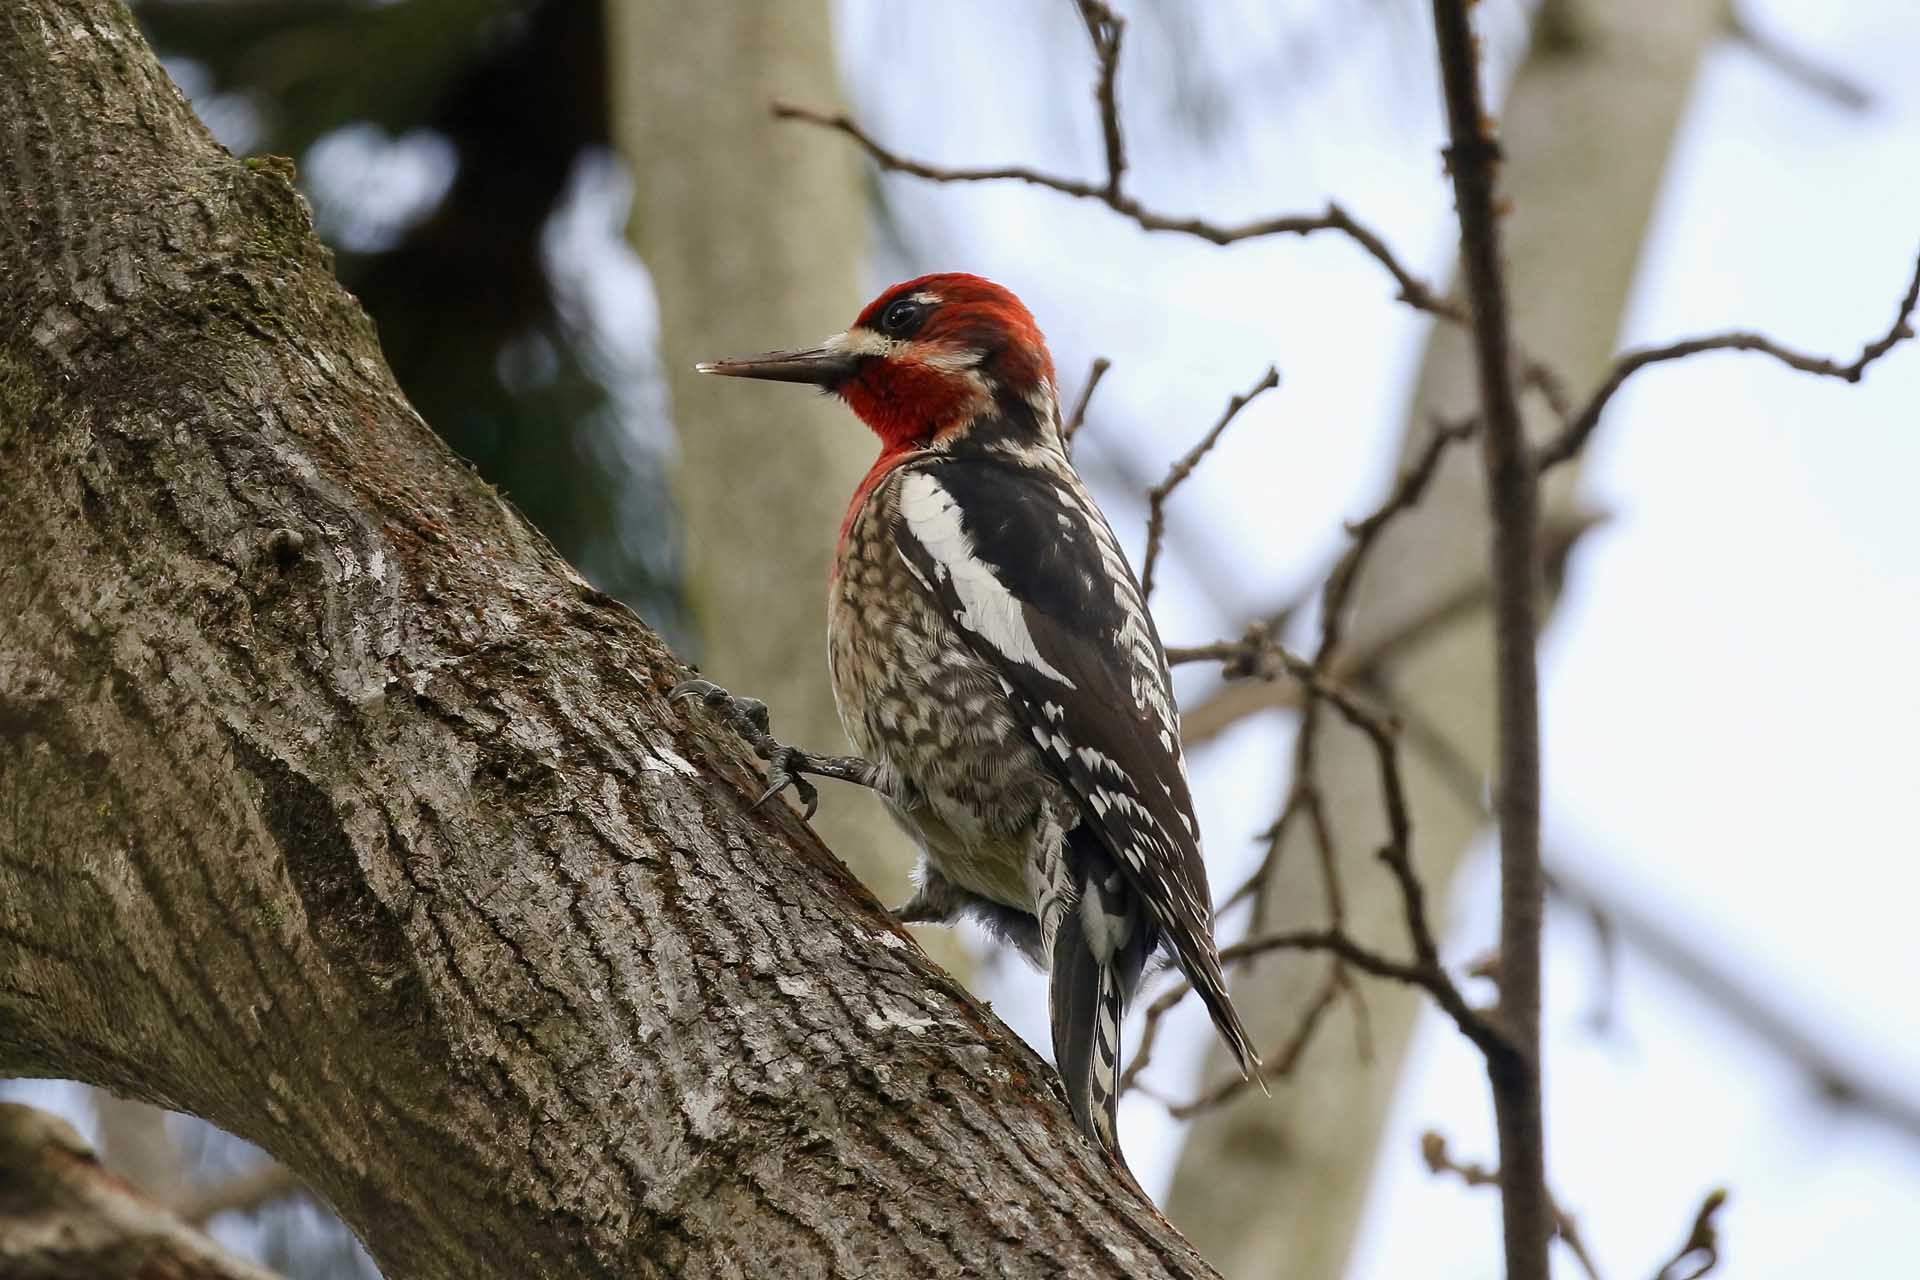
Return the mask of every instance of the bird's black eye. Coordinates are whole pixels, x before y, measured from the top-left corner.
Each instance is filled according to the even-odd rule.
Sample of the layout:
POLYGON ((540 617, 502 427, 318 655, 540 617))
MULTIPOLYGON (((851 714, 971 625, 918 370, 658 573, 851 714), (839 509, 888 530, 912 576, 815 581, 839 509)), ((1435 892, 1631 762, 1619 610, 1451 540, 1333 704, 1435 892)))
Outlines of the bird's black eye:
POLYGON ((880 329, 886 335, 897 338, 909 336, 917 329, 925 317, 926 306, 911 297, 898 299, 887 306, 880 319, 880 329))

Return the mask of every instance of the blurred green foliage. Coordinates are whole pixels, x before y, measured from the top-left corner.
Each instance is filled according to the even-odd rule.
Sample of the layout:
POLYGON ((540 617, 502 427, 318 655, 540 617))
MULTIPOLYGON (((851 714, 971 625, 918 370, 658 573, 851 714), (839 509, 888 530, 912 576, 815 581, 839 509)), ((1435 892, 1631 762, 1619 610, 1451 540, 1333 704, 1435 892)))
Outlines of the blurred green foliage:
POLYGON ((514 501, 596 585, 628 602, 673 636, 679 632, 673 526, 659 423, 650 422, 634 385, 645 371, 622 367, 585 307, 553 273, 542 240, 586 159, 605 153, 608 105, 601 4, 578 0, 408 0, 379 4, 332 0, 146 0, 134 9, 152 41, 230 147, 295 157, 344 281, 376 321, 388 360, 416 407, 449 444, 514 501), (345 138, 428 142, 441 172, 423 177, 419 163, 370 164, 315 191, 313 158, 332 141, 345 138), (355 205, 385 208, 398 188, 426 186, 388 233, 368 233, 355 205))

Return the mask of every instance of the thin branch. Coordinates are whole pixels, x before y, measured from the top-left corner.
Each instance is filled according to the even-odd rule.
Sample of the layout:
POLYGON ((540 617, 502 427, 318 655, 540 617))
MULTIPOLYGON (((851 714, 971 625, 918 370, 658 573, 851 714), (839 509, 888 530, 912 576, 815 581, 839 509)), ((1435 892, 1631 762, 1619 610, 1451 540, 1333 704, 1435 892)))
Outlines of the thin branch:
MULTIPOLYGON (((1170 661, 1221 660, 1228 676, 1293 677, 1305 695, 1302 724, 1295 740, 1292 785, 1286 806, 1268 833, 1268 851, 1259 869, 1227 901, 1228 907, 1257 892, 1274 870, 1288 827, 1297 816, 1306 816, 1322 865, 1332 926, 1327 930, 1281 935, 1242 945, 1241 956, 1281 946, 1325 949, 1364 971, 1422 986, 1470 1040, 1490 1054, 1506 1051, 1498 1030, 1468 1003, 1443 966, 1426 907, 1424 887, 1412 865, 1410 811, 1399 767, 1396 724, 1369 709, 1327 674, 1338 654, 1348 598, 1384 528, 1421 499, 1446 448, 1472 434, 1477 424, 1470 420, 1452 425, 1437 422, 1433 437, 1403 472, 1380 508, 1347 528, 1355 543, 1331 571, 1323 591, 1321 635, 1317 655, 1311 663, 1288 650, 1277 638, 1277 628, 1256 624, 1239 641, 1170 651, 1170 661), (1416 955, 1414 963, 1387 962, 1347 938, 1333 841, 1319 796, 1317 776, 1318 713, 1322 701, 1329 702, 1373 747, 1390 838, 1378 854, 1398 883, 1406 927, 1416 955)), ((1255 931, 1264 924, 1256 899, 1255 931)))
POLYGON ((1216 445, 1226 429, 1246 406, 1265 392, 1279 386, 1279 375, 1276 367, 1270 366, 1261 380, 1244 393, 1234 396, 1219 419, 1195 445, 1172 464, 1166 476, 1147 492, 1149 509, 1146 546, 1141 577, 1142 595, 1151 598, 1157 564, 1161 552, 1165 529, 1164 505, 1173 491, 1190 478, 1196 467, 1216 445))
POLYGON ((1873 94, 1857 81, 1839 70, 1821 63, 1805 51, 1785 40, 1757 28, 1742 7, 1736 6, 1728 21, 1728 33, 1736 43, 1744 46, 1762 62, 1794 84, 1846 110, 1862 113, 1873 105, 1873 94))
MULTIPOLYGON (((1816 1031, 1796 1021, 1792 1014, 1769 1001, 1737 972, 1738 966, 1727 967, 1687 939, 1686 934, 1656 920, 1625 899, 1606 894, 1569 869, 1573 859, 1559 855, 1546 863, 1548 895, 1592 920, 1604 946, 1628 945, 1728 1016, 1762 1044, 1801 1070, 1824 1101, 1886 1126, 1910 1142, 1920 1143, 1920 1097, 1873 1080, 1824 1045, 1816 1031)), ((1401 723, 1403 735, 1460 803, 1474 812, 1482 809, 1481 780, 1440 725, 1422 721, 1375 681, 1366 686, 1401 723)))
MULTIPOLYGON (((1432 433, 1416 458, 1401 471, 1383 504, 1363 518, 1345 526, 1353 542, 1329 572, 1323 589, 1320 650, 1310 667, 1317 678, 1327 675, 1343 636, 1346 605, 1366 562, 1382 534, 1394 519, 1419 504, 1447 447, 1470 438, 1478 428, 1478 419, 1468 419, 1449 424, 1436 419, 1432 433)), ((1271 627, 1256 623, 1241 640, 1167 649, 1170 665, 1200 661, 1220 661, 1230 665, 1229 677, 1259 674, 1254 661, 1270 642, 1271 627)), ((1475 599, 1485 598, 1483 586, 1475 599)))
POLYGON ((1655 1280, 1700 1280, 1715 1268, 1719 1260, 1716 1216, 1727 1200, 1729 1194, 1723 1189, 1716 1189, 1708 1193, 1696 1214, 1688 1236, 1679 1249, 1656 1275, 1655 1280), (1696 1263, 1691 1270, 1681 1270, 1690 1260, 1696 1263))
MULTIPOLYGON (((1441 989, 1451 986, 1451 980, 1440 970, 1422 963, 1395 959, 1364 945, 1339 928, 1289 930, 1247 939, 1222 949, 1219 958, 1227 970, 1278 951, 1323 953, 1372 976, 1422 989, 1439 1000, 1441 989)), ((1138 1078, 1150 1063, 1163 1019, 1191 992, 1191 985, 1183 980, 1154 1000, 1146 1009, 1145 1024, 1140 1043, 1117 1085, 1122 1094, 1137 1086, 1138 1078)), ((1285 1075, 1305 1047, 1321 1016, 1311 1009, 1282 1051, 1268 1058, 1263 1080, 1285 1075)), ((1465 1021, 1456 1016, 1456 1024, 1470 1039, 1496 1033, 1475 1013, 1460 1003, 1465 1021)), ((1327 991, 1315 1001, 1330 1000, 1339 995, 1343 980, 1330 975, 1327 991)))
POLYGON ((1101 380, 1111 367, 1111 363, 1106 357, 1096 357, 1092 363, 1080 394, 1071 412, 1062 427, 1062 443, 1066 451, 1071 454, 1074 440, 1084 424, 1092 397, 1101 380))
MULTIPOLYGON (((1473 1009, 1445 971, 1426 908, 1425 889, 1411 861, 1412 821, 1399 762, 1397 724, 1366 707, 1351 691, 1324 678, 1315 666, 1275 642, 1267 648, 1267 654, 1313 695, 1308 711, 1321 699, 1335 707, 1345 721, 1367 739, 1373 750, 1390 837, 1378 854, 1399 885, 1404 922, 1416 956, 1412 965, 1382 964, 1378 956, 1359 957, 1357 946, 1337 930, 1278 936, 1230 947, 1221 954, 1249 955, 1278 946, 1326 949, 1368 972, 1425 986, 1442 1009, 1471 1041, 1491 1055, 1513 1051, 1502 1030, 1473 1009)), ((1309 772, 1296 772, 1296 780, 1312 776, 1309 772)))
MULTIPOLYGON (((1423 1134, 1421 1141, 1421 1155, 1430 1172, 1436 1175, 1451 1174, 1470 1187, 1497 1187, 1500 1183, 1499 1173, 1474 1162, 1460 1162, 1451 1155, 1445 1135, 1430 1130, 1423 1134)), ((1576 1219, 1555 1201, 1552 1209, 1555 1233, 1567 1247, 1590 1280, 1601 1280, 1600 1272, 1578 1229, 1576 1219)))
MULTIPOLYGON (((1263 1082, 1285 1079, 1295 1070, 1320 1023, 1342 993, 1345 982, 1345 969, 1336 965, 1284 1044, 1271 1052, 1262 1055, 1262 1065, 1258 1075, 1263 1082)), ((1175 1120, 1184 1120, 1223 1104, 1250 1086, 1251 1078, 1230 1073, 1218 1084, 1187 1102, 1167 1104, 1168 1115, 1175 1120)))
POLYGON ((1491 514, 1498 741, 1500 865, 1500 990, 1498 1017, 1508 1051, 1487 1053, 1499 1138, 1507 1280, 1546 1280, 1553 1213, 1547 1189, 1540 1075, 1541 956, 1544 892, 1540 847, 1540 757, 1536 628, 1537 473, 1527 447, 1513 374, 1514 354, 1500 249, 1496 173, 1500 150, 1482 102, 1476 41, 1469 22, 1467 0, 1434 0, 1433 11, 1450 138, 1446 154, 1455 194, 1485 432, 1484 456, 1491 514))
MULTIPOLYGON (((1467 1038, 1491 1057, 1505 1057, 1514 1051, 1508 1028, 1494 1024, 1469 1005, 1444 968, 1426 907, 1424 886, 1412 864, 1410 812, 1399 763, 1396 725, 1363 707, 1350 694, 1334 686, 1318 686, 1315 691, 1338 709, 1349 724, 1362 733, 1373 747, 1390 838, 1377 853, 1399 885, 1404 920, 1424 982, 1437 1003, 1467 1038)), ((1312 670, 1294 667, 1291 672, 1306 685, 1312 670)), ((1282 651, 1282 661, 1304 667, 1300 660, 1282 651)))
MULTIPOLYGON (((1230 682, 1182 714, 1183 740, 1190 748, 1218 736, 1240 720, 1262 711, 1299 709, 1307 696, 1295 683, 1278 679, 1285 673, 1276 667, 1260 668, 1244 640, 1168 649, 1169 663, 1221 660, 1230 682)), ((1359 647, 1343 650, 1321 668, 1331 681, 1365 691, 1375 687, 1386 665, 1459 622, 1486 608, 1491 598, 1490 585, 1484 577, 1462 583, 1359 647)), ((1584 536, 1608 518, 1605 513, 1582 511, 1547 519, 1540 532, 1541 570, 1551 590, 1557 592, 1572 552, 1584 536)))
POLYGON ((1916 260, 1914 272, 1891 325, 1881 337, 1867 343, 1853 360, 1843 364, 1833 359, 1797 351, 1756 332, 1734 331, 1679 341, 1668 345, 1624 352, 1617 358, 1609 374, 1563 430, 1540 448, 1534 462, 1542 472, 1576 457, 1596 429, 1608 404, 1630 377, 1649 366, 1712 351, 1746 351, 1764 354, 1798 371, 1857 384, 1868 368, 1901 342, 1915 337, 1911 320, 1920 300, 1920 260, 1916 260))
POLYGON ((1130 194, 1110 192, 1107 186, 1054 175, 1024 166, 970 167, 943 167, 912 160, 882 145, 848 116, 778 101, 771 108, 778 119, 799 121, 840 132, 861 147, 881 169, 941 183, 1018 181, 1076 198, 1097 201, 1146 230, 1190 235, 1220 246, 1275 235, 1309 235, 1325 231, 1338 232, 1356 243, 1392 276, 1399 288, 1398 298, 1411 307, 1463 324, 1467 314, 1461 302, 1437 293, 1402 264, 1380 236, 1352 218, 1340 205, 1331 202, 1320 215, 1281 215, 1230 226, 1200 218, 1168 215, 1149 210, 1130 194))
POLYGON ((1470 438, 1479 428, 1478 418, 1468 418, 1451 424, 1436 418, 1428 440, 1411 464, 1400 473, 1385 502, 1369 516, 1347 527, 1353 542, 1329 575, 1321 621, 1322 632, 1319 662, 1330 662, 1341 644, 1347 611, 1347 604, 1363 566, 1389 523, 1420 502, 1437 470, 1441 458, 1450 446, 1470 438))
POLYGON ((1121 199, 1123 178, 1127 165, 1124 143, 1119 117, 1116 88, 1118 64, 1125 23, 1113 10, 1099 0, 1078 0, 1078 7, 1091 39, 1099 67, 1099 74, 1095 94, 1101 119, 1107 176, 1106 196, 1110 201, 1121 199))

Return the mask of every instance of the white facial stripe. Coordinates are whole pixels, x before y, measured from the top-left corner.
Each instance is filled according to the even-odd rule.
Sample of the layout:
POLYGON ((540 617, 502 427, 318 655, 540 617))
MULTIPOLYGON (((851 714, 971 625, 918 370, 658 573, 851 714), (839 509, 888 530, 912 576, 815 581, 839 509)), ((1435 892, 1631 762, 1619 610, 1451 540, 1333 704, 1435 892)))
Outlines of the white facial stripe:
POLYGON ((857 326, 828 339, 821 346, 833 354, 859 357, 908 358, 943 373, 973 375, 977 390, 984 395, 986 391, 985 382, 979 379, 976 371, 984 353, 974 348, 952 348, 892 339, 872 329, 857 326))
POLYGON ((964 527, 959 507, 933 474, 915 471, 901 479, 898 508, 910 532, 934 559, 937 575, 951 582, 962 607, 955 620, 962 628, 985 641, 1010 661, 1018 662, 1067 687, 1075 687, 1069 679, 1050 664, 1039 651, 1025 620, 1024 607, 998 578, 990 566, 978 558, 964 527))
POLYGON ((917 343, 907 343, 904 350, 907 356, 930 368, 949 374, 972 374, 978 382, 978 389, 984 394, 986 390, 984 381, 979 380, 976 371, 983 354, 979 349, 924 346, 917 343))
POLYGON ((856 327, 828 339, 823 345, 824 349, 836 354, 855 356, 887 356, 897 345, 890 339, 871 329, 856 327))

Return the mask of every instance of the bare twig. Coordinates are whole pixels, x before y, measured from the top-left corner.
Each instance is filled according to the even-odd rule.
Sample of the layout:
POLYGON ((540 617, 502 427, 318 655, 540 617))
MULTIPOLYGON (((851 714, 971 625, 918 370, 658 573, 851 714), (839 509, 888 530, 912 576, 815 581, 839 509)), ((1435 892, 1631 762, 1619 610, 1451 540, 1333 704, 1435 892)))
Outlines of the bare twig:
MULTIPOLYGON (((1444 971, 1426 964, 1396 959, 1369 948, 1338 928, 1287 930, 1247 939, 1222 949, 1219 958, 1228 970, 1277 951, 1321 952, 1372 976, 1425 990, 1439 1001, 1440 989, 1452 986, 1444 971)), ((1133 1088, 1152 1058, 1162 1020, 1191 992, 1191 985, 1183 980, 1148 1005, 1141 1041, 1119 1082, 1120 1093, 1133 1088)), ((1265 1058, 1267 1065, 1261 1079, 1284 1077, 1305 1048, 1325 1011, 1311 1006, 1282 1050, 1265 1058)), ((1477 1014, 1459 1003, 1468 1022, 1456 1024, 1470 1037, 1494 1033, 1477 1014)), ((1342 993, 1344 970, 1336 967, 1315 1003, 1330 1002, 1342 993)), ((1204 1108, 1198 1100, 1176 1116, 1190 1115, 1204 1108)), ((1222 1088, 1215 1103, 1232 1095, 1238 1088, 1222 1088)), ((1235 1077, 1235 1086, 1250 1083, 1235 1077)))
POLYGON ((1104 357, 1096 357, 1092 362, 1080 394, 1062 428, 1062 443, 1067 452, 1071 454, 1074 439, 1084 424, 1092 397, 1101 380, 1111 367, 1111 362, 1104 357))
POLYGON ((1857 81, 1837 69, 1821 63, 1805 51, 1778 37, 1757 28, 1740 6, 1736 6, 1728 21, 1728 34, 1767 65, 1790 81, 1844 109, 1857 112, 1864 111, 1873 105, 1873 95, 1857 81))
POLYGON ((1481 97, 1477 48, 1464 0, 1434 0, 1433 10, 1450 137, 1446 154, 1456 199, 1484 426, 1485 460, 1493 528, 1492 580, 1499 735, 1500 929, 1501 978, 1498 1011, 1505 1049, 1486 1054, 1499 1136, 1506 1271, 1509 1280, 1547 1280, 1552 1211, 1546 1185, 1540 1070, 1541 938, 1544 910, 1540 839, 1540 757, 1535 630, 1536 471, 1527 448, 1513 375, 1514 355, 1502 267, 1495 187, 1499 153, 1481 97))
MULTIPOLYGON (((1726 1014, 1760 1042, 1803 1072, 1822 1100, 1886 1126, 1910 1142, 1920 1143, 1920 1097, 1871 1078, 1823 1044, 1817 1031, 1802 1024, 1750 984, 1732 967, 1725 966, 1688 940, 1685 934, 1656 920, 1622 897, 1601 891, 1571 869, 1573 859, 1558 855, 1546 864, 1548 896, 1592 919, 1603 948, 1628 945, 1726 1014)), ((1367 686, 1402 723, 1403 736, 1463 805, 1476 810, 1482 808, 1481 781, 1441 726, 1422 722, 1376 681, 1367 686)))
POLYGON ((1903 341, 1913 338, 1912 318, 1920 300, 1920 260, 1916 261, 1914 272, 1891 325, 1881 337, 1867 343, 1853 360, 1846 363, 1793 350, 1763 335, 1745 331, 1733 331, 1675 342, 1664 346, 1638 349, 1620 354, 1606 378, 1561 432, 1543 445, 1536 455, 1536 466, 1543 471, 1576 457, 1597 427, 1609 402, 1631 376, 1652 365, 1717 350, 1746 351, 1764 354, 1800 372, 1858 383, 1869 367, 1903 341))
MULTIPOLYGON (((1433 437, 1399 477, 1382 506, 1347 528, 1355 541, 1329 575, 1323 591, 1320 644, 1312 663, 1291 652, 1277 639, 1277 627, 1255 624, 1240 640, 1168 651, 1171 662, 1207 660, 1222 661, 1228 675, 1272 679, 1283 673, 1297 682, 1304 696, 1302 724, 1294 742, 1293 780, 1285 807, 1267 834, 1268 849, 1260 867, 1226 902, 1227 908, 1256 894, 1275 866, 1288 829, 1296 818, 1305 818, 1321 863, 1331 928, 1262 938, 1228 951, 1244 957, 1280 947, 1324 949, 1365 972, 1413 983, 1428 991, 1464 1034, 1490 1052, 1498 1048, 1499 1032, 1469 1005, 1443 967, 1425 905, 1425 889, 1411 863, 1411 822, 1397 755, 1397 726, 1369 709, 1328 673, 1338 656, 1347 601, 1378 538, 1391 521, 1418 503, 1448 446, 1469 436, 1477 426, 1472 420, 1450 425, 1437 422, 1433 437), (1398 883, 1415 962, 1385 962, 1346 936, 1337 855, 1318 788, 1318 713, 1325 700, 1368 739, 1374 753, 1391 838, 1378 854, 1398 883)), ((1264 929, 1263 898, 1256 898, 1254 932, 1264 929)), ((1357 988, 1343 982, 1356 1001, 1356 1017, 1364 1019, 1357 988)))
POLYGON ((1164 537, 1164 505, 1174 490, 1189 478, 1199 463, 1218 442, 1225 430, 1246 406, 1263 393, 1279 386, 1278 369, 1270 365, 1264 376, 1245 393, 1234 396, 1219 419, 1194 446, 1172 464, 1166 476, 1147 492, 1149 509, 1146 547, 1141 578, 1142 596, 1151 597, 1156 569, 1164 537))
POLYGON ((1400 473, 1385 502, 1371 514, 1347 528, 1354 541, 1330 573, 1324 599, 1320 662, 1331 662, 1342 640, 1349 599, 1362 569, 1385 528, 1402 513, 1418 505, 1437 470, 1439 462, 1449 446, 1467 439, 1480 427, 1477 419, 1470 418, 1450 424, 1436 419, 1429 440, 1409 466, 1400 473))
POLYGON ((771 106, 776 118, 800 121, 840 132, 861 147, 881 169, 937 182, 1019 181, 1076 198, 1098 201, 1146 230, 1190 235, 1220 246, 1275 235, 1309 235, 1325 231, 1338 232, 1359 245, 1395 279, 1401 302, 1456 323, 1465 323, 1466 312, 1461 302, 1437 293, 1402 264, 1378 235, 1357 221, 1340 206, 1332 203, 1319 215, 1282 215, 1231 226, 1195 217, 1172 216, 1149 210, 1131 195, 1110 193, 1108 186, 1057 176, 1024 166, 943 167, 912 160, 882 145, 848 116, 777 101, 771 106))
MULTIPOLYGON (((1435 422, 1433 432, 1415 459, 1400 473, 1384 502, 1368 515, 1345 526, 1353 542, 1328 573, 1323 593, 1319 654, 1310 666, 1316 677, 1327 676, 1343 637, 1346 605, 1367 560, 1382 533, 1394 519, 1419 504, 1446 448, 1471 437, 1478 426, 1477 418, 1453 423, 1435 422)), ((1257 623, 1242 640, 1168 649, 1169 664, 1219 660, 1230 665, 1229 675, 1278 674, 1258 672, 1256 658, 1270 643, 1270 628, 1257 623)), ((1484 586, 1476 593, 1475 600, 1485 599, 1484 586)))
POLYGON ((1099 67, 1099 74, 1095 95, 1101 117, 1107 177, 1106 196, 1110 201, 1121 199, 1123 178, 1127 164, 1117 101, 1116 84, 1119 57, 1125 22, 1100 0, 1078 0, 1078 7, 1091 39, 1099 67))
MULTIPOLYGON (((1477 1163, 1458 1161, 1451 1155, 1446 1138, 1436 1131, 1427 1131, 1421 1138, 1421 1155, 1430 1172, 1436 1175, 1451 1174, 1470 1187, 1498 1187, 1501 1181, 1498 1172, 1477 1163)), ((1579 1232, 1576 1219, 1556 1202, 1552 1208, 1555 1233, 1567 1247, 1590 1280, 1602 1280, 1598 1267, 1579 1232)))
POLYGON ((1696 1214, 1688 1236, 1679 1249, 1656 1275, 1655 1280, 1700 1280, 1715 1268, 1719 1260, 1716 1215, 1726 1202, 1728 1193, 1723 1189, 1716 1189, 1708 1193, 1696 1214), (1691 1270, 1682 1270, 1691 1260, 1693 1265, 1691 1270))
MULTIPOLYGON (((1323 948, 1369 973, 1415 983, 1427 988, 1441 1008, 1470 1040, 1491 1054, 1511 1052, 1502 1031, 1469 1005, 1441 964, 1438 943, 1426 911, 1425 888, 1411 862, 1411 818, 1398 758, 1397 725, 1364 705, 1351 691, 1322 677, 1317 667, 1275 642, 1265 652, 1313 695, 1306 707, 1310 716, 1320 700, 1333 705, 1345 721, 1367 739, 1373 751, 1390 837, 1378 854, 1399 885, 1404 920, 1415 957, 1412 965, 1382 964, 1377 956, 1360 957, 1358 945, 1337 931, 1282 935, 1240 944, 1221 953, 1248 956, 1277 946, 1323 948)), ((1312 777, 1310 770, 1296 770, 1296 788, 1312 777)))
MULTIPOLYGON (((1336 965, 1284 1044, 1263 1056, 1259 1076, 1263 1082, 1288 1078, 1296 1068, 1321 1021, 1341 994, 1346 979, 1344 969, 1336 965)), ((1218 1084, 1187 1102, 1168 1104, 1167 1109, 1172 1119, 1183 1120, 1219 1106, 1250 1086, 1251 1079, 1237 1074, 1229 1074, 1218 1084)))
MULTIPOLYGON (((1183 741, 1190 747, 1209 741, 1245 717, 1267 710, 1298 709, 1306 697, 1296 684, 1277 678, 1286 674, 1277 667, 1260 668, 1243 640, 1168 649, 1169 662, 1222 661, 1231 682, 1182 713, 1183 741)), ((1351 688, 1372 692, 1387 665, 1458 622, 1486 608, 1491 598, 1490 585, 1484 577, 1462 583, 1358 648, 1344 648, 1321 668, 1328 679, 1351 688)), ((1540 532, 1539 549, 1543 576, 1554 591, 1562 579, 1572 551, 1586 534, 1609 518, 1604 512, 1581 511, 1546 520, 1540 532)))

